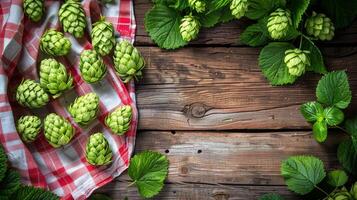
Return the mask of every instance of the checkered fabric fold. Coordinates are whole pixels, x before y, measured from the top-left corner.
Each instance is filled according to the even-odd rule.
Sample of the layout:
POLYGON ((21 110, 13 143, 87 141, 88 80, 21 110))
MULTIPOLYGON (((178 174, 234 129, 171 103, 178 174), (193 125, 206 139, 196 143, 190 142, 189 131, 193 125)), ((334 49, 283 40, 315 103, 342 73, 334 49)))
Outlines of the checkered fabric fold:
POLYGON ((97 20, 102 15, 113 24, 116 31, 116 40, 126 39, 133 42, 136 27, 134 17, 133 4, 132 0, 114 0, 109 4, 102 4, 96 0, 81 0, 87 17, 87 26, 85 35, 82 39, 77 39, 66 33, 65 35, 72 41, 72 49, 68 56, 56 59, 65 65, 74 78, 74 88, 64 94, 60 98, 52 99, 45 108, 32 110, 21 107, 15 100, 14 95, 17 86, 23 78, 38 80, 38 64, 47 56, 39 50, 39 40, 44 31, 49 28, 54 28, 61 30, 58 18, 58 10, 62 1, 54 0, 45 0, 46 14, 40 22, 34 23, 24 16, 22 6, 22 0, 0 0, 0 6, 0 140, 6 151, 12 166, 20 172, 23 183, 48 189, 65 199, 85 199, 97 188, 111 181, 125 170, 128 166, 130 157, 134 148, 138 115, 135 103, 135 93, 133 81, 125 86, 115 73, 111 57, 105 57, 104 60, 108 68, 107 74, 103 80, 98 83, 90 85, 84 82, 79 73, 79 55, 83 50, 92 48, 90 41, 91 24, 97 20), (68 119, 76 129, 76 134, 73 140, 66 146, 56 149, 50 146, 42 134, 34 143, 28 144, 23 143, 16 131, 15 122, 21 115, 32 114, 39 116, 43 119, 49 112, 54 112, 68 119), (70 116, 66 108, 77 96, 85 94, 93 91, 100 96, 100 110, 97 119, 87 127, 79 127, 70 116), (95 167, 88 164, 85 159, 85 145, 89 136, 96 132, 103 132, 113 151, 113 162, 110 166, 95 167), (121 137, 111 133, 109 129, 104 125, 104 119, 106 115, 120 105, 130 105, 133 109, 133 115, 131 127, 127 134, 121 137))

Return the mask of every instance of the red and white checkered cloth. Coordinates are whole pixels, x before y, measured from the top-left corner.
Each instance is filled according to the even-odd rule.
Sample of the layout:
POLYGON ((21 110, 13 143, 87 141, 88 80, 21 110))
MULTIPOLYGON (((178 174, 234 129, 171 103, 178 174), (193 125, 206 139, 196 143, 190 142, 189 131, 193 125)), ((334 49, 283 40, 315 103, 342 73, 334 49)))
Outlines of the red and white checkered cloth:
POLYGON ((85 199, 97 188, 111 181, 125 170, 128 166, 129 160, 134 148, 137 123, 137 111, 135 103, 134 83, 124 85, 116 75, 112 65, 111 57, 104 58, 108 68, 106 77, 99 83, 90 85, 84 82, 79 74, 78 62, 80 53, 85 49, 91 48, 90 37, 91 24, 97 20, 101 14, 106 16, 106 20, 112 22, 116 32, 117 40, 127 39, 133 42, 136 27, 134 17, 133 5, 131 0, 115 0, 110 4, 101 5, 98 0, 83 0, 82 5, 86 13, 88 25, 85 37, 77 39, 68 34, 65 35, 72 41, 72 49, 69 55, 57 59, 65 65, 74 78, 75 87, 57 99, 53 100, 43 109, 29 110, 18 105, 14 97, 17 86, 24 77, 38 80, 38 64, 46 55, 39 51, 39 40, 43 32, 48 28, 53 27, 61 30, 57 14, 61 1, 55 0, 45 0, 46 14, 40 23, 33 23, 24 16, 22 8, 22 0, 0 0, 0 111, 0 140, 6 151, 12 166, 20 172, 24 183, 49 189, 64 199, 85 199), (39 116, 43 119, 48 112, 54 112, 68 119, 76 129, 76 134, 73 140, 66 146, 56 149, 49 145, 42 134, 33 144, 23 144, 16 131, 15 122, 22 114, 34 114, 39 116), (85 94, 93 91, 100 96, 100 110, 97 118, 88 128, 79 127, 71 118, 66 108, 77 96, 85 94), (86 162, 84 154, 86 142, 90 134, 102 131, 109 142, 114 154, 112 164, 108 166, 96 167, 90 165, 86 162), (111 133, 104 125, 103 121, 106 115, 120 105, 130 105, 133 109, 133 117, 131 127, 126 135, 120 137, 111 133))

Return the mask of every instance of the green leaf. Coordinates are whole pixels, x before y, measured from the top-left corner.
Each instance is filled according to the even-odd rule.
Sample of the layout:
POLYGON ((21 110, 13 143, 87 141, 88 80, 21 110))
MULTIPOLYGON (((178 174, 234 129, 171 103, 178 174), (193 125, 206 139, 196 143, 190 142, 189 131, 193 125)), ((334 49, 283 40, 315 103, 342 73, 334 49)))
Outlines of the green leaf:
POLYGON ((290 26, 288 30, 286 35, 282 38, 281 37, 280 41, 289 41, 294 39, 298 37, 299 35, 300 37, 300 33, 295 27, 291 26, 290 26))
POLYGON ((262 18, 255 24, 249 26, 245 29, 240 38, 241 42, 247 45, 254 47, 260 46, 264 45, 268 43, 270 38, 267 28, 266 23, 267 25, 267 18, 262 18))
POLYGON ((96 193, 98 194, 94 194, 90 196, 89 200, 111 200, 113 199, 108 196, 104 194, 102 194, 96 193))
POLYGON ((208 7, 210 11, 211 13, 211 11, 215 11, 224 7, 228 5, 231 1, 232 0, 216 0, 212 1, 205 1, 208 3, 208 7))
POLYGON ((339 109, 335 107, 329 107, 324 109, 324 117, 328 125, 333 126, 339 125, 339 124, 343 122, 344 118, 344 113, 339 109))
POLYGON ((308 55, 310 59, 310 66, 307 66, 307 71, 312 71, 316 73, 324 74, 328 72, 327 71, 324 62, 323 57, 318 47, 308 38, 304 36, 303 36, 302 40, 301 49, 305 50, 310 51, 310 54, 308 55))
POLYGON ((344 71, 335 71, 329 73, 322 77, 318 83, 316 91, 316 95, 319 102, 324 104, 328 106, 336 106, 337 108, 344 109, 349 105, 352 97, 346 72, 344 71))
POLYGON ((177 10, 181 10, 180 11, 185 9, 190 7, 189 6, 188 0, 176 0, 176 3, 172 6, 170 6, 177 10))
POLYGON ((346 130, 351 136, 352 142, 356 152, 357 150, 357 117, 355 117, 351 119, 347 119, 344 125, 346 130))
POLYGON ((136 155, 131 159, 128 171, 129 175, 134 182, 138 188, 140 195, 145 198, 150 198, 159 193, 163 186, 165 180, 168 173, 168 166, 169 162, 165 155, 163 155, 157 152, 150 151, 146 151, 136 155))
POLYGON ((230 9, 228 5, 226 8, 225 6, 222 10, 221 8, 221 16, 219 20, 220 22, 225 23, 230 21, 234 19, 236 18, 232 15, 232 14, 230 9))
POLYGON ((355 148, 354 148, 351 140, 349 139, 350 140, 346 140, 340 143, 338 148, 337 155, 338 159, 340 163, 346 171, 355 175, 357 175, 357 152, 355 148))
POLYGON ((327 176, 327 180, 328 184, 329 184, 334 187, 339 187, 344 185, 348 181, 348 177, 346 173, 342 170, 334 170, 329 172, 328 172, 327 176))
POLYGON ((60 198, 58 196, 51 192, 40 188, 36 188, 31 186, 22 186, 12 195, 11 200, 59 200, 60 198))
POLYGON ((282 197, 279 195, 274 193, 271 193, 263 195, 257 200, 284 200, 283 197, 282 197))
POLYGON ((326 15, 332 19, 334 23, 336 28, 344 28, 350 25, 356 17, 357 13, 357 1, 355 0, 324 0, 319 2, 326 15))
POLYGON ((159 47, 167 49, 173 49, 181 47, 187 44, 182 38, 179 30, 179 26, 182 18, 179 12, 175 10, 164 5, 158 4, 153 7, 150 11, 146 13, 145 18, 145 26, 146 30, 149 34, 153 41, 158 44, 159 47))
POLYGON ((249 3, 248 12, 247 10, 246 16, 251 19, 256 20, 268 15, 275 10, 280 7, 285 7, 286 3, 286 1, 284 0, 250 0, 249 3))
POLYGON ((302 17, 309 5, 310 1, 311 0, 294 0, 289 2, 288 7, 291 12, 292 16, 292 21, 295 28, 299 28, 298 27, 302 19, 302 17))
POLYGON ((317 158, 312 156, 292 156, 282 162, 281 169, 281 173, 284 178, 287 185, 289 189, 299 194, 303 195, 308 193, 312 191, 316 185, 322 181, 326 175, 324 168, 323 162, 317 158))
POLYGON ((321 121, 324 119, 323 114, 323 110, 324 112, 322 105, 317 102, 313 101, 315 102, 308 102, 302 105, 301 104, 300 110, 302 114, 306 120, 306 121, 310 122, 321 121))
POLYGON ((0 183, 5 176, 7 169, 7 156, 4 149, 3 148, 3 147, 0 143, 0 183))
POLYGON ((279 42, 274 42, 270 43, 261 50, 259 57, 259 65, 265 77, 269 80, 272 85, 281 85, 293 83, 297 78, 296 76, 292 76, 288 71, 288 69, 285 63, 284 64, 285 51, 289 49, 293 49, 294 47, 293 45, 289 43, 279 42))
POLYGON ((221 15, 221 10, 216 10, 218 11, 211 12, 207 14, 205 14, 199 15, 199 20, 202 27, 209 28, 214 26, 219 22, 221 15))
POLYGON ((316 141, 320 142, 324 142, 327 138, 327 134, 328 132, 327 128, 327 124, 325 120, 321 120, 323 121, 316 121, 313 126, 313 135, 316 141))
POLYGON ((20 176, 16 171, 12 170, 8 170, 4 178, 0 184, 0 199, 5 200, 10 199, 10 197, 20 186, 20 176))

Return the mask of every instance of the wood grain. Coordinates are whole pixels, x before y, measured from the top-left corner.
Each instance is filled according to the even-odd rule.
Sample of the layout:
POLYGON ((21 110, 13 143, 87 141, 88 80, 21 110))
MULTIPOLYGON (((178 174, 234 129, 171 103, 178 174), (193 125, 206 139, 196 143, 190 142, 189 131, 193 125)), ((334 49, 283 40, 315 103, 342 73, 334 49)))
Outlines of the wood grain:
MULTIPOLYGON (((270 86, 258 66, 258 59, 259 49, 253 48, 231 47, 193 47, 172 51, 164 51, 154 47, 139 47, 147 62, 144 74, 144 80, 138 84, 137 91, 138 104, 140 115, 139 128, 147 130, 226 130, 249 129, 307 129, 311 127, 300 114, 299 107, 304 102, 315 100, 315 88, 321 75, 309 73, 301 78, 294 85, 277 87, 270 86)), ((357 48, 324 48, 324 52, 328 69, 333 70, 347 69, 353 94, 352 104, 349 113, 355 113, 357 106, 357 67, 357 48)))
MULTIPOLYGON (((245 28, 253 22, 246 19, 242 20, 234 20, 230 22, 219 25, 213 28, 203 29, 200 31, 198 39, 190 43, 190 45, 221 46, 239 46, 243 45, 239 40, 240 36, 245 28)), ((143 46, 150 46, 154 45, 153 41, 150 38, 145 30, 144 24, 144 20, 145 14, 152 6, 151 0, 135 0, 134 3, 136 18, 137 27, 136 38, 136 45, 143 46)), ((333 41, 328 42, 324 42, 323 45, 330 45, 337 46, 335 45, 346 46, 357 46, 357 21, 351 26, 344 30, 339 30, 336 32, 336 36, 333 41)))

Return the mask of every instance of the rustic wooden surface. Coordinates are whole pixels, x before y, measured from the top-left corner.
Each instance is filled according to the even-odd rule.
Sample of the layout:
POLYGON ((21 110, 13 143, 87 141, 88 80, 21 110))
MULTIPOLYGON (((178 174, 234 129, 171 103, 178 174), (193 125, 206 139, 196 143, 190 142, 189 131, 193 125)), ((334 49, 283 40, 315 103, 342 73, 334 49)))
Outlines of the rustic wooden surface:
MULTIPOLYGON (((288 191, 279 173, 281 160, 293 155, 304 154, 315 155, 322 159, 328 169, 337 168, 336 145, 342 137, 339 133, 330 133, 327 143, 319 144, 312 139, 309 124, 304 121, 299 112, 299 104, 315 99, 315 88, 320 76, 315 74, 307 74, 292 86, 272 87, 263 76, 257 64, 258 48, 245 47, 239 41, 239 36, 248 21, 227 23, 211 29, 201 31, 199 39, 183 49, 172 51, 165 51, 157 48, 145 31, 143 19, 146 12, 151 6, 150 0, 135 0, 135 11, 137 22, 137 32, 136 43, 147 61, 144 78, 137 86, 137 97, 140 114, 139 129, 136 146, 136 152, 149 149, 158 151, 167 155, 170 161, 169 176, 164 189, 156 199, 242 199, 246 200, 255 199, 264 193, 275 192, 283 195, 288 199, 298 199, 294 194, 288 191)), ((347 69, 353 91, 352 104, 348 110, 348 116, 357 112, 357 22, 349 28, 338 32, 335 40, 321 45, 329 70, 347 69)), ((126 195, 130 199, 140 199, 135 187, 127 188, 130 178, 125 174, 98 191, 106 193, 116 199, 123 199, 126 195)))

